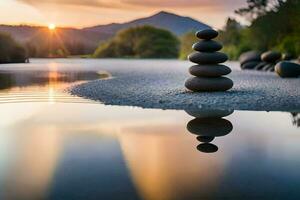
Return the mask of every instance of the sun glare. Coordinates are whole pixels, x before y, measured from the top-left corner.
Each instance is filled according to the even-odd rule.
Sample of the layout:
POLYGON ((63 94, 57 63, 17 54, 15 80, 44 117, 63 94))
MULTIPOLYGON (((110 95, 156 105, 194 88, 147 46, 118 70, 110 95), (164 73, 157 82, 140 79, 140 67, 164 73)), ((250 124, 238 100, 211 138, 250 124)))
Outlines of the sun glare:
POLYGON ((48 25, 49 30, 55 30, 56 26, 56 25, 51 23, 51 24, 48 25))

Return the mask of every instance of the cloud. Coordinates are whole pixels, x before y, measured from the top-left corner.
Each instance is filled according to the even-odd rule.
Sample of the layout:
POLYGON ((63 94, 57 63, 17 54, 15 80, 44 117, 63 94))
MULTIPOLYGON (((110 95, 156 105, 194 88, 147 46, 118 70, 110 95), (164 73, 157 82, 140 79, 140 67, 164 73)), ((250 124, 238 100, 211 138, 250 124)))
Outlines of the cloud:
POLYGON ((130 6, 137 6, 146 8, 149 7, 156 7, 154 8, 165 7, 173 8, 180 7, 185 7, 214 8, 228 8, 239 5, 243 5, 245 1, 243 0, 225 0, 227 1, 221 0, 188 0, 190 1, 184 0, 41 0, 17 0, 19 1, 33 6, 48 5, 59 5, 78 6, 91 7, 114 8, 122 8, 130 6))
POLYGON ((103 0, 41 0, 18 0, 18 1, 23 3, 28 4, 35 7, 46 6, 56 6, 60 5, 69 6, 76 6, 91 7, 95 7, 110 8, 119 7, 119 1, 115 1, 103 0))

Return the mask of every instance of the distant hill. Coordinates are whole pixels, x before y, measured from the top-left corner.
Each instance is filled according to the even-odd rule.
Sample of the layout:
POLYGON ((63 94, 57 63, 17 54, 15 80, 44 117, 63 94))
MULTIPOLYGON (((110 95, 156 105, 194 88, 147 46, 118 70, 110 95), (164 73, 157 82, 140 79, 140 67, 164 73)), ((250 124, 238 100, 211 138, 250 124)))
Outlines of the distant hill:
POLYGON ((185 17, 162 11, 158 13, 149 17, 138 19, 125 23, 114 23, 106 25, 102 25, 91 27, 85 28, 82 30, 104 33, 113 35, 119 30, 135 26, 144 25, 150 25, 159 28, 163 28, 168 30, 172 32, 177 35, 181 35, 189 31, 194 30, 199 30, 207 28, 212 28, 208 25, 203 23, 189 17, 185 17))
MULTIPOLYGON (((93 53, 94 51, 102 41, 109 39, 113 35, 109 34, 83 30, 72 28, 57 28, 55 32, 56 37, 54 38, 56 39, 55 43, 65 44, 63 45, 69 50, 72 55, 93 53), (75 53, 73 50, 75 46, 76 48, 75 53)), ((17 41, 24 45, 29 44, 36 46, 40 46, 45 43, 46 43, 50 36, 49 28, 45 27, 34 26, 22 25, 17 26, 5 25, 0 25, 0 32, 4 32, 8 33, 14 37, 17 41)))

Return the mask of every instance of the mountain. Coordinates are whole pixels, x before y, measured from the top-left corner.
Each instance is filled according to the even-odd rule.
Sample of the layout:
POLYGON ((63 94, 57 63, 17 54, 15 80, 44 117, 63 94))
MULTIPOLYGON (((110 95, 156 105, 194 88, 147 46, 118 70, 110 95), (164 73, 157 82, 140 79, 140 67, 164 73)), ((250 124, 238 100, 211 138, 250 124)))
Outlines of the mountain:
POLYGON ((110 34, 108 34, 90 31, 72 28, 57 28, 55 31, 54 37, 50 35, 49 29, 46 27, 33 26, 23 25, 16 26, 6 25, 0 25, 0 32, 5 32, 10 34, 17 41, 25 46, 29 44, 32 46, 40 47, 44 45, 48 42, 51 36, 53 41, 52 41, 54 45, 59 45, 64 47, 68 49, 71 54, 88 54, 93 53, 96 48, 98 47, 99 43, 108 39, 113 36, 110 34))
POLYGON ((125 23, 114 23, 106 25, 102 25, 91 27, 85 28, 82 30, 104 33, 113 35, 119 30, 131 27, 143 25, 150 25, 155 27, 167 29, 177 35, 181 35, 189 31, 194 30, 199 30, 207 28, 211 28, 210 26, 189 17, 185 17, 162 11, 158 13, 149 17, 138 19, 125 23))
POLYGON ((143 25, 149 25, 160 28, 166 29, 179 36, 191 30, 199 30, 211 27, 190 17, 185 17, 162 11, 152 16, 138 19, 125 23, 114 23, 106 25, 102 25, 80 29, 72 28, 56 28, 54 36, 56 37, 50 37, 51 35, 47 27, 21 25, 17 26, 5 25, 0 25, 0 32, 6 32, 12 35, 17 41, 31 49, 32 54, 36 56, 42 56, 46 54, 48 50, 50 40, 51 38, 51 45, 56 46, 58 50, 62 50, 68 52, 72 55, 87 54, 93 53, 99 44, 114 36, 119 30, 131 27, 143 25), (43 54, 38 54, 35 52, 43 52, 43 54))

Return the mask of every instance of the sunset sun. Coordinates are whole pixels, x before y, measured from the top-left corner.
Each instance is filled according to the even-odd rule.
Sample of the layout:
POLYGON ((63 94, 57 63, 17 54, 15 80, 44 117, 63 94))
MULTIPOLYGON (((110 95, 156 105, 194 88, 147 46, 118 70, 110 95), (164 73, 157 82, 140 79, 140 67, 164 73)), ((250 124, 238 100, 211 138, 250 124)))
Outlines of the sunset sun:
POLYGON ((52 23, 48 25, 49 30, 55 30, 56 29, 56 25, 52 23))

